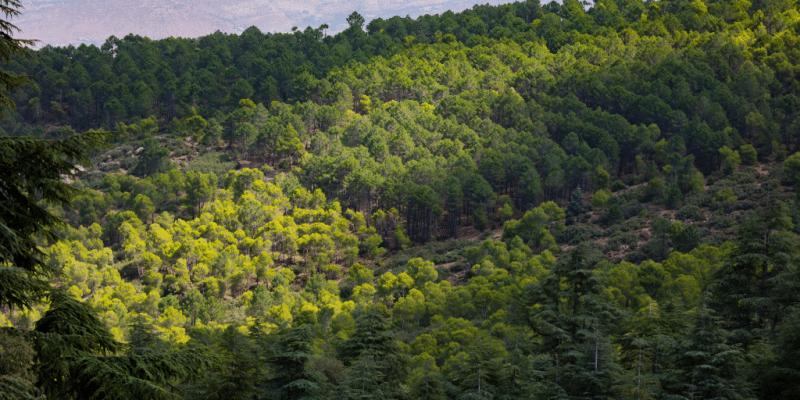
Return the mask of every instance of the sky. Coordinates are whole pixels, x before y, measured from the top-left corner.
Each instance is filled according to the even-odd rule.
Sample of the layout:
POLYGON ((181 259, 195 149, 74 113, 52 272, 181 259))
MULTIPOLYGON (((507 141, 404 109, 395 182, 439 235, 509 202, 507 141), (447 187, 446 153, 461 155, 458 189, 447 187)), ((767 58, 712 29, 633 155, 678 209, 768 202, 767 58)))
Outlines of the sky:
MULTIPOLYGON (((356 10, 368 21, 375 18, 390 18, 397 15, 415 17, 426 14, 439 14, 448 10, 459 12, 472 7, 477 0, 271 0, 34 0, 22 0, 23 7, 22 14, 10 21, 22 30, 16 37, 42 41, 35 47, 77 45, 83 43, 101 46, 111 34, 120 38, 130 33, 157 39, 171 36, 192 38, 210 34, 218 30, 227 33, 240 33, 245 29, 254 25, 264 32, 289 32, 294 25, 303 30, 306 26, 318 27, 323 24, 329 24, 328 33, 335 33, 346 28, 346 17, 356 10)), ((507 0, 480 0, 480 4, 497 5, 512 2, 507 0)))

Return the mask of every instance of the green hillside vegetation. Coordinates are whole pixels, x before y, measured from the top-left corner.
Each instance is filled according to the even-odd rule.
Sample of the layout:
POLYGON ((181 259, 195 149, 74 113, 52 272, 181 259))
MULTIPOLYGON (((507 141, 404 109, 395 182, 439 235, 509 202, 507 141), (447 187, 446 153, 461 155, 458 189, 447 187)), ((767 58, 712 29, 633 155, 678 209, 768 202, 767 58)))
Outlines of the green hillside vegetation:
MULTIPOLYGON (((500 6, 478 6, 458 14, 366 21, 353 12, 346 31, 327 36, 325 26, 272 35, 252 26, 241 35, 214 34, 196 39, 109 38, 104 45, 42 49, 14 59, 5 69, 34 79, 10 94, 17 110, 7 109, 0 131, 6 137, 30 136, 58 143, 79 133, 112 137, 111 146, 86 150, 91 164, 70 187, 81 190, 70 204, 41 203, 69 223, 55 227, 56 241, 33 235, 61 296, 29 306, 3 304, 0 324, 5 327, 0 357, 25 361, 0 365, 0 378, 31 383, 48 394, 59 393, 38 347, 10 333, 51 327, 64 304, 95 309, 101 344, 78 355, 108 353, 141 363, 162 356, 186 362, 154 382, 184 399, 746 399, 800 398, 800 263, 800 15, 796 1, 599 1, 590 8, 575 0, 546 4, 530 1, 500 6)), ((78 388, 86 377, 73 371, 58 378, 78 388)), ((117 398, 101 391, 64 398, 117 398)))

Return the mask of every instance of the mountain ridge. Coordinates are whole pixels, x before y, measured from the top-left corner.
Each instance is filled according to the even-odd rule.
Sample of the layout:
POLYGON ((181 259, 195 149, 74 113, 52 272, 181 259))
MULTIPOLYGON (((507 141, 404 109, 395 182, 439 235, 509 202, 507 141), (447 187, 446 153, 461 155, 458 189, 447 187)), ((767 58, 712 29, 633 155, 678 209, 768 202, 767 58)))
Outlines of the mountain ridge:
MULTIPOLYGON (((458 12, 472 7, 472 2, 465 0, 448 1, 442 0, 404 2, 400 4, 384 0, 355 0, 344 2, 319 0, 306 2, 287 0, 271 3, 261 0, 236 0, 221 4, 206 0, 193 1, 185 0, 145 0, 134 3, 118 0, 67 0, 63 1, 24 1, 25 11, 13 21, 22 30, 21 37, 40 39, 39 48, 47 45, 60 46, 87 44, 102 45, 109 36, 123 37, 131 33, 156 39, 168 37, 197 37, 209 34, 218 30, 227 33, 240 33, 250 26, 256 26, 264 32, 289 32, 293 26, 301 27, 328 24, 332 34, 347 28, 346 17, 354 11, 361 13, 367 21, 376 18, 390 18, 396 15, 408 15, 415 19, 418 15, 441 13, 448 11, 458 12)), ((486 3, 494 5, 508 3, 504 1, 493 0, 486 3)))

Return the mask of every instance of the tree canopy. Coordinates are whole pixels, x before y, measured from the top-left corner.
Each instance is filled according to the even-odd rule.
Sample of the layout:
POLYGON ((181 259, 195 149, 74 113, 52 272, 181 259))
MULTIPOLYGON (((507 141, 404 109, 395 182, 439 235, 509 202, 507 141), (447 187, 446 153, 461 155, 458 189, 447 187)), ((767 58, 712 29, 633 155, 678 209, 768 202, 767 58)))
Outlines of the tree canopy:
POLYGON ((252 27, 239 34, 216 33, 195 39, 109 38, 103 46, 49 47, 10 56, 7 71, 36 80, 9 92, 16 105, 0 123, 0 326, 0 380, 3 396, 70 398, 391 398, 465 399, 470 398, 789 398, 798 391, 797 341, 800 144, 798 140, 798 16, 794 2, 598 2, 591 6, 568 0, 562 4, 528 1, 413 18, 366 19, 352 12, 345 31, 328 36, 324 26, 269 34, 252 27))

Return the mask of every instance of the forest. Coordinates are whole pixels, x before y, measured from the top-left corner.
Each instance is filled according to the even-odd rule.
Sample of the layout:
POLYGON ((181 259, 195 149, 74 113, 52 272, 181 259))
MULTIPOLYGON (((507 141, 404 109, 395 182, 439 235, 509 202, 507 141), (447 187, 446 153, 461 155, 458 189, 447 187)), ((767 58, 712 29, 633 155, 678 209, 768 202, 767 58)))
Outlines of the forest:
POLYGON ((598 0, 594 3, 526 1, 498 6, 478 5, 463 12, 369 21, 353 11, 346 30, 329 36, 326 25, 268 34, 253 25, 240 35, 217 32, 200 38, 111 37, 101 46, 44 47, 7 57, 6 72, 31 79, 8 94, 0 128, 0 358, 0 399, 666 399, 800 399, 800 5, 794 0, 598 0))

